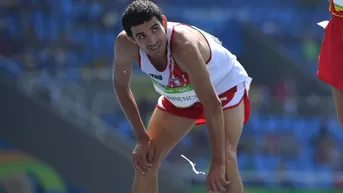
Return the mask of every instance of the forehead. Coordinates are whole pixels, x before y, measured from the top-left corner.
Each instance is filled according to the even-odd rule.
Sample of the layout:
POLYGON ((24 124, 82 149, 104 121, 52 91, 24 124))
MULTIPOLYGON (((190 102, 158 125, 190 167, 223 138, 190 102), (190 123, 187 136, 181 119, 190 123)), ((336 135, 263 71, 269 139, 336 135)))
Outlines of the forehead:
POLYGON ((144 33, 146 31, 150 30, 150 28, 157 24, 160 25, 160 24, 159 20, 155 17, 154 17, 149 21, 147 21, 142 24, 136 26, 132 26, 131 29, 131 30, 133 34, 144 33))

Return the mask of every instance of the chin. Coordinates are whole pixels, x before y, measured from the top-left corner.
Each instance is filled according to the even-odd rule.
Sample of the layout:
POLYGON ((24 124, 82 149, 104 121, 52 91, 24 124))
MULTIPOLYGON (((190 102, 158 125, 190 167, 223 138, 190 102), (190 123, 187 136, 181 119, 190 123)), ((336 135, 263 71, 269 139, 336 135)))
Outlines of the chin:
POLYGON ((148 54, 154 57, 158 57, 163 55, 165 53, 161 50, 163 49, 158 49, 160 50, 152 51, 148 54))
POLYGON ((165 54, 166 52, 166 46, 162 46, 157 52, 158 55, 161 56, 165 54))

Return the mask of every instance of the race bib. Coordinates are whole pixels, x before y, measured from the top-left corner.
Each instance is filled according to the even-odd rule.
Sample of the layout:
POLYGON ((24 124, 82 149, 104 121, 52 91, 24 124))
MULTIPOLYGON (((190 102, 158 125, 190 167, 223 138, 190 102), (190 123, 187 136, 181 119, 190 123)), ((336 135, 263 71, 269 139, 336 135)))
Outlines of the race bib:
POLYGON ((198 97, 197 97, 195 92, 190 83, 183 86, 174 88, 164 86, 153 80, 153 84, 156 91, 157 92, 163 96, 175 106, 179 108, 186 108, 191 106, 195 103, 198 102, 198 97))

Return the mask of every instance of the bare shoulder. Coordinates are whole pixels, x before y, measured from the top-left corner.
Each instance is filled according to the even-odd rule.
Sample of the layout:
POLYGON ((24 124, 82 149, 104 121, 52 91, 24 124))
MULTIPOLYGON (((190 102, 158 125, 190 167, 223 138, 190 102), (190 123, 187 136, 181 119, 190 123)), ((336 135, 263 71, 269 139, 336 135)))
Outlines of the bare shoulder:
POLYGON ((174 27, 171 44, 172 54, 173 58, 178 65, 181 70, 188 73, 188 74, 193 73, 197 73, 197 69, 199 65, 201 66, 205 66, 204 58, 208 58, 207 54, 203 48, 202 41, 201 37, 199 36, 199 32, 193 28, 189 26, 183 25, 178 25, 174 27))
POLYGON ((187 58, 188 58, 192 55, 194 57, 199 57, 203 59, 204 61, 208 61, 208 58, 210 58, 211 54, 209 46, 207 41, 205 37, 199 30, 187 25, 176 25, 173 30, 172 41, 171 46, 173 51, 173 55, 174 59, 187 58))
POLYGON ((179 48, 174 50, 179 50, 180 47, 181 48, 186 48, 188 47, 197 45, 197 40, 195 32, 194 34, 194 29, 191 28, 191 27, 184 25, 178 25, 174 27, 173 36, 172 47, 179 48))
POLYGON ((133 60, 137 60, 138 56, 138 46, 129 41, 128 39, 125 31, 123 31, 119 33, 115 41, 115 54, 116 56, 120 56, 119 58, 125 59, 128 60, 128 59, 133 60))

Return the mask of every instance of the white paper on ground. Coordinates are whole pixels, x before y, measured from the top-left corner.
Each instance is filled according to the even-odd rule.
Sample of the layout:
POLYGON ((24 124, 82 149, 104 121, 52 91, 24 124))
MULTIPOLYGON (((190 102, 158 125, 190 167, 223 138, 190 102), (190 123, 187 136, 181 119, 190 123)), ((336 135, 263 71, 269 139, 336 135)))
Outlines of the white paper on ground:
POLYGON ((195 165, 197 164, 194 163, 185 156, 183 155, 180 156, 185 159, 187 161, 188 161, 191 166, 192 166, 192 170, 193 170, 195 174, 201 174, 206 175, 204 172, 198 171, 195 169, 195 165))

